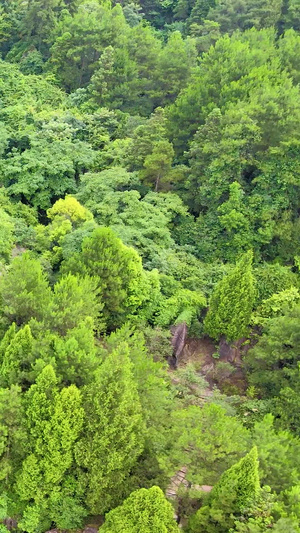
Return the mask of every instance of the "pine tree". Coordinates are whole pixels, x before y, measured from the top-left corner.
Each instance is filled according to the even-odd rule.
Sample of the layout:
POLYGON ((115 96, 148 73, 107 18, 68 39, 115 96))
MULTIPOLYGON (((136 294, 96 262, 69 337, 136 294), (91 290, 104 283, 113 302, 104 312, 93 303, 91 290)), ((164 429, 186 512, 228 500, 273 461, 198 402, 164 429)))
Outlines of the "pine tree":
POLYGON ((144 443, 142 414, 136 386, 132 374, 127 345, 123 343, 107 357, 97 372, 94 383, 85 388, 84 405, 86 415, 85 426, 85 435, 78 444, 76 453, 77 463, 86 471, 87 491, 86 501, 89 511, 93 514, 102 514, 118 504, 126 491, 126 483, 131 470, 142 451, 144 443))
POLYGON ((110 93, 111 88, 109 82, 113 81, 114 69, 114 56, 115 52, 112 46, 108 46, 102 53, 101 57, 99 60, 99 67, 92 76, 91 81, 89 86, 89 90, 94 100, 101 105, 105 105, 109 101, 110 93))
POLYGON ((142 332, 138 332, 126 325, 110 335, 107 339, 105 352, 107 357, 125 341, 129 348, 129 356, 132 363, 132 369, 140 400, 143 418, 146 427, 145 448, 141 456, 132 471, 131 484, 133 491, 138 485, 147 487, 154 483, 160 485, 165 482, 165 473, 162 469, 159 460, 169 451, 170 433, 170 419, 174 404, 174 394, 170 386, 170 378, 162 362, 154 361, 150 353, 146 351, 144 337, 142 332))
POLYGON ((174 151, 171 143, 166 140, 158 142, 154 147, 153 152, 145 158, 144 165, 144 169, 141 173, 142 177, 144 178, 146 183, 153 184, 155 185, 155 191, 158 192, 162 182, 166 181, 169 173, 170 173, 173 159, 174 155, 174 151))
POLYGON ((234 341, 240 338, 247 333, 247 327, 250 321, 255 296, 254 281, 252 270, 252 261, 253 253, 250 251, 243 255, 232 272, 223 278, 217 285, 212 295, 208 312, 204 322, 206 331, 213 338, 218 340, 223 334, 228 341, 234 341))
POLYGON ((175 533, 180 531, 173 517, 174 513, 172 506, 166 499, 161 489, 156 485, 147 490, 143 488, 132 493, 124 502, 121 506, 113 510, 106 516, 106 520, 104 526, 100 529, 105 533, 175 533))
POLYGON ((184 40, 179 30, 171 33, 166 44, 162 50, 158 57, 157 73, 156 74, 157 78, 155 90, 158 100, 163 107, 173 102, 187 83, 191 74, 192 68, 196 66, 196 60, 197 54, 195 46, 195 41, 189 37, 184 40))
MULTIPOLYGON (((57 375, 62 379, 64 384, 75 384, 79 387, 93 381, 93 372, 98 367, 99 363, 96 353, 96 345, 94 335, 94 322, 89 316, 84 320, 80 320, 77 326, 67 332, 66 336, 62 337, 56 335, 50 334, 46 340, 45 360, 49 362, 49 357, 48 353, 53 347, 55 358, 57 375)), ((37 350, 40 346, 45 349, 45 339, 40 337, 37 346, 37 350)))
POLYGON ((215 403, 207 403, 203 406, 190 405, 186 408, 175 410, 171 416, 172 426, 170 430, 172 442, 172 450, 167 459, 170 469, 178 470, 182 464, 188 467, 187 480, 198 485, 206 484, 214 485, 222 473, 244 454, 247 448, 249 438, 245 426, 235 417, 229 416, 224 407, 215 403))

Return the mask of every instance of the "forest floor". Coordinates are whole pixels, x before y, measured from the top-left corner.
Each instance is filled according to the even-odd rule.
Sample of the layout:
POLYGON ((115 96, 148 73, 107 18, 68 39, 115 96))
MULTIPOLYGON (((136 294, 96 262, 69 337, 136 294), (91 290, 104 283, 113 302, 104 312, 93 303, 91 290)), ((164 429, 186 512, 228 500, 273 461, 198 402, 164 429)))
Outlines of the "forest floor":
POLYGON ((242 344, 242 341, 233 347, 222 341, 218 347, 209 337, 200 338, 195 338, 187 339, 183 352, 179 359, 178 368, 181 368, 190 363, 194 366, 195 370, 205 377, 211 389, 215 384, 223 392, 243 394, 247 387, 245 376, 242 366, 242 359, 249 347, 242 344), (213 357, 219 352, 219 357, 213 357))

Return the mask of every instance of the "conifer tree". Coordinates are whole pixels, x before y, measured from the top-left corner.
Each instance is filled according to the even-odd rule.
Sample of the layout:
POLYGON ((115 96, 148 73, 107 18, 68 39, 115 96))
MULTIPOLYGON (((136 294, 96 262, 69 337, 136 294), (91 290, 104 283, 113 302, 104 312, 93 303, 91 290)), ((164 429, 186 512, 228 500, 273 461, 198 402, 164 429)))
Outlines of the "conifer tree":
POLYGON ((145 447, 141 456, 132 471, 132 491, 136 486, 136 482, 141 486, 149 486, 154 483, 160 485, 165 482, 165 473, 162 468, 160 459, 164 457, 169 451, 171 414, 174 408, 174 393, 170 386, 170 378, 164 365, 160 362, 154 360, 146 348, 143 333, 126 325, 109 335, 106 344, 106 358, 125 341, 129 348, 129 353, 135 384, 136 382, 141 405, 143 420, 146 426, 145 447))
POLYGON ((167 180, 167 177, 171 170, 171 166, 174 155, 174 151, 171 143, 166 140, 162 140, 157 143, 154 147, 153 152, 145 158, 144 165, 144 169, 141 174, 147 184, 148 183, 153 184, 156 192, 159 190, 161 183, 167 180))
POLYGON ((161 489, 156 485, 147 490, 143 488, 134 492, 126 499, 122 505, 113 510, 106 516, 106 520, 104 525, 100 531, 104 533, 175 533, 180 531, 173 517, 174 513, 172 506, 166 499, 161 489))
POLYGON ((75 385, 63 389, 59 393, 57 386, 57 378, 52 366, 48 365, 42 371, 38 377, 35 384, 31 386, 24 398, 25 414, 25 426, 27 431, 26 448, 27 454, 17 479, 17 492, 21 500, 27 505, 21 523, 21 527, 30 533, 35 533, 41 531, 50 526, 52 521, 66 528, 78 527, 85 512, 78 500, 77 493, 80 488, 80 483, 75 484, 71 471, 74 454, 74 443, 78 438, 82 428, 84 412, 81 406, 81 394, 75 385), (72 510, 69 514, 69 521, 60 521, 59 508, 69 504, 72 510), (74 516, 72 521, 72 512, 74 516))
POLYGON ((209 310, 204 322, 206 331, 209 335, 215 339, 219 339, 223 334, 228 341, 234 341, 240 338, 247 333, 247 327, 250 321, 255 296, 254 281, 252 270, 252 259, 253 257, 252 250, 243 255, 232 272, 223 278, 217 285, 212 295, 210 302, 209 310))
POLYGON ((143 449, 144 441, 143 435, 144 427, 136 385, 133 378, 127 344, 123 343, 107 357, 97 372, 94 383, 85 388, 84 399, 84 406, 86 415, 85 426, 85 434, 77 446, 76 455, 77 461, 86 474, 87 490, 86 500, 89 511, 93 514, 101 514, 119 504, 126 491, 126 485, 130 471, 143 449))
POLYGON ((64 270, 69 270, 83 276, 88 275, 96 278, 96 289, 99 296, 100 300, 104 305, 102 313, 108 327, 115 327, 121 324, 125 319, 127 314, 135 311, 138 306, 142 303, 143 297, 140 287, 142 280, 142 266, 141 259, 135 250, 124 245, 121 241, 110 228, 101 227, 95 230, 92 235, 83 241, 81 254, 76 254, 64 265, 64 270))
POLYGON ((254 446, 250 452, 243 458, 240 461, 224 472, 219 481, 212 491, 212 497, 214 501, 219 501, 231 495, 232 501, 232 512, 239 512, 248 507, 251 502, 259 495, 260 486, 258 469, 259 465, 258 460, 258 455, 256 446, 254 446), (232 497, 234 494, 234 500, 232 497))
POLYGON ((7 332, 7 333, 2 342, 1 346, 4 350, 2 362, 0 369, 0 383, 3 387, 15 384, 24 385, 26 382, 27 375, 30 371, 33 354, 33 337, 29 325, 27 325, 21 329, 11 338, 11 334, 16 331, 14 323, 7 332), (10 340, 9 344, 6 346, 4 345, 10 340))
POLYGON ((47 312, 49 307, 51 296, 51 292, 40 263, 37 259, 32 258, 27 252, 22 255, 15 258, 11 264, 7 273, 1 280, 0 292, 1 294, 1 305, 5 319, 11 323, 15 321, 18 326, 28 322, 32 317, 38 320, 42 320, 47 312))
POLYGON ((234 524, 235 517, 238 517, 249 510, 254 502, 260 497, 260 486, 258 469, 259 465, 257 457, 257 449, 255 446, 248 454, 237 463, 223 473, 220 479, 211 492, 208 499, 207 505, 203 506, 191 519, 189 533, 213 533, 229 531, 234 524))
POLYGON ((22 407, 21 388, 14 384, 10 389, 4 388, 0 388, 0 493, 3 491, 8 492, 13 487, 15 479, 15 471, 20 459, 23 455, 24 443, 26 437, 23 430, 22 418, 23 416, 22 407))
POLYGON ((99 316, 102 305, 97 295, 97 280, 87 277, 82 278, 69 274, 64 276, 55 284, 52 305, 52 311, 49 323, 50 327, 56 331, 62 336, 66 335, 68 331, 74 328, 84 321, 87 317, 91 318, 96 326, 96 321, 99 316))
POLYGON ((203 406, 190 405, 186 408, 174 410, 171 416, 172 426, 170 430, 172 441, 172 450, 167 459, 171 468, 177 470, 184 464, 188 469, 186 477, 191 483, 200 485, 205 484, 214 485, 222 473, 245 453, 248 443, 248 436, 246 428, 236 417, 228 415, 224 407, 215 403, 207 403, 203 406))

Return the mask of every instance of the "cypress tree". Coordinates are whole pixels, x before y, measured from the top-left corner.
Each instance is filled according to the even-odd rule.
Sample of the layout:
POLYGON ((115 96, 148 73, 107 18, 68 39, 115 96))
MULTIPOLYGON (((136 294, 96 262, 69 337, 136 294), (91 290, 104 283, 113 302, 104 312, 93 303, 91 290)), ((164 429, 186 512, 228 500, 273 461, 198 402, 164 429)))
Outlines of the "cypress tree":
POLYGON ((124 322, 128 314, 135 311, 142 302, 144 297, 141 289, 143 268, 140 257, 134 249, 126 246, 122 242, 114 233, 110 228, 101 227, 96 229, 90 237, 88 237, 83 241, 81 253, 73 255, 64 265, 63 270, 84 276, 88 275, 95 278, 96 282, 96 291, 99 296, 100 302, 104 305, 102 313, 105 320, 109 328, 113 328, 124 322))
POLYGON ((89 511, 93 514, 101 514, 118 505, 126 493, 129 475, 143 449, 144 443, 144 426, 142 418, 142 412, 136 386, 132 373, 132 364, 129 359, 129 351, 127 343, 123 343, 107 357, 96 373, 95 382, 85 387, 84 406, 86 415, 84 436, 78 444, 76 452, 77 461, 86 475, 87 490, 86 501, 89 511))
POLYGON ((78 501, 76 492, 80 489, 79 483, 75 484, 71 471, 73 464, 73 458, 74 444, 82 429, 84 412, 81 406, 81 394, 74 384, 58 392, 56 376, 52 366, 48 364, 39 375, 35 384, 30 387, 24 398, 25 416, 25 424, 27 432, 26 450, 27 454, 17 479, 17 493, 26 506, 20 526, 29 533, 36 533, 50 527, 52 521, 64 528, 74 528, 80 526, 79 515, 84 516, 84 511, 78 501), (70 516, 68 521, 61 521, 59 510, 64 504, 71 506, 72 512, 66 513, 70 516))
POLYGON ((259 495, 260 487, 258 466, 259 468, 257 449, 255 445, 250 452, 237 463, 224 472, 211 494, 213 501, 221 501, 229 496, 232 503, 232 512, 238 513, 249 506, 255 498, 259 495))
POLYGON ((261 492, 259 478, 259 465, 257 455, 257 448, 255 446, 249 453, 237 463, 223 473, 220 479, 211 492, 206 505, 204 506, 191 518, 188 531, 191 533, 223 533, 229 531, 234 525, 236 519, 243 515, 246 517, 252 512, 253 503, 259 498, 261 492))
POLYGON ((222 279, 217 285, 211 297, 209 309, 204 323, 206 331, 213 339, 219 339, 223 334, 228 341, 236 341, 247 333, 247 327, 250 321, 255 296, 254 281, 252 270, 252 263, 253 255, 252 251, 248 251, 239 261, 233 271, 222 279))
POLYGON ((27 323, 33 318, 42 321, 48 312, 51 299, 51 291, 47 280, 39 260, 32 258, 28 251, 20 256, 15 257, 10 266, 8 271, 1 279, 0 286, 1 302, 4 323, 9 323, 16 322, 17 327, 27 323))
POLYGON ((9 329, 1 344, 1 348, 5 350, 3 355, 2 364, 0 368, 0 386, 10 386, 14 384, 24 385, 26 381, 26 377, 31 368, 33 345, 33 339, 30 327, 27 325, 16 333, 15 332, 15 325, 13 324, 9 329))
POLYGON ((101 533, 175 533, 180 531, 173 517, 174 513, 172 506, 166 499, 161 489, 156 485, 147 490, 143 488, 134 492, 126 499, 122 505, 113 510, 106 516, 106 520, 104 525, 101 529, 101 533))

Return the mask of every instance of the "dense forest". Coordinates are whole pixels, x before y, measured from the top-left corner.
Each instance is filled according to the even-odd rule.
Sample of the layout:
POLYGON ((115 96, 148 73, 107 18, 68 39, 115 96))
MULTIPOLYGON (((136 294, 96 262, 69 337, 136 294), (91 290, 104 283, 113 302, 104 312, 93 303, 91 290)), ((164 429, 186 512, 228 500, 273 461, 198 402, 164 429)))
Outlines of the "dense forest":
POLYGON ((111 533, 289 533, 300 532, 300 0, 119 0, 0 0, 0 532, 43 533, 51 529, 111 533))

